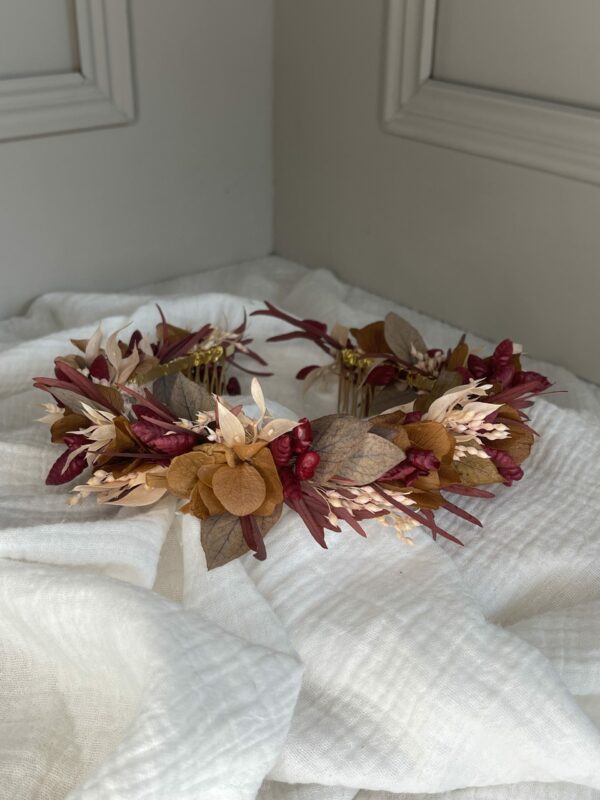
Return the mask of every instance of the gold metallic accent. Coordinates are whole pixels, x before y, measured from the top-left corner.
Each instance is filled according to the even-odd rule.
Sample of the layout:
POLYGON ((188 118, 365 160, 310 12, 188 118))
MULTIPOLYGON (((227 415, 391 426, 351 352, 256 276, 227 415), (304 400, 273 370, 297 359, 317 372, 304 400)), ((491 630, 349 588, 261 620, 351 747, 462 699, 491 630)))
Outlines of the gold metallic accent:
POLYGON ((375 391, 375 387, 365 382, 368 373, 373 364, 373 360, 362 355, 357 350, 350 348, 340 350, 337 357, 339 382, 338 380, 338 413, 344 413, 362 417, 368 416, 375 391))
POLYGON ((134 377, 134 381, 139 385, 145 385, 165 376, 181 372, 187 377, 199 384, 205 385, 208 390, 215 393, 222 394, 224 390, 227 364, 225 350, 222 345, 216 345, 210 348, 196 350, 185 356, 181 356, 163 364, 158 365, 149 370, 134 377))

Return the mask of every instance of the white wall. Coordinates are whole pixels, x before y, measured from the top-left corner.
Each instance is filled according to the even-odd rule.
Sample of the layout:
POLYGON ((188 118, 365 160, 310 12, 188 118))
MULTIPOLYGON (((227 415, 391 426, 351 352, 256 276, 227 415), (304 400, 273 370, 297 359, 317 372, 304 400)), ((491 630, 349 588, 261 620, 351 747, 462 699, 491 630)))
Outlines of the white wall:
POLYGON ((385 134, 381 127, 382 42, 384 37, 384 0, 277 0, 275 34, 275 244, 277 253, 311 265, 332 267, 345 279, 496 340, 508 335, 526 344, 532 354, 570 367, 581 375, 600 381, 600 265, 600 187, 542 172, 385 134))
POLYGON ((272 246, 271 93, 272 73, 272 0, 131 0, 131 14, 137 121, 128 126, 0 143, 0 317, 18 313, 33 297, 50 290, 113 290, 268 253, 272 246))

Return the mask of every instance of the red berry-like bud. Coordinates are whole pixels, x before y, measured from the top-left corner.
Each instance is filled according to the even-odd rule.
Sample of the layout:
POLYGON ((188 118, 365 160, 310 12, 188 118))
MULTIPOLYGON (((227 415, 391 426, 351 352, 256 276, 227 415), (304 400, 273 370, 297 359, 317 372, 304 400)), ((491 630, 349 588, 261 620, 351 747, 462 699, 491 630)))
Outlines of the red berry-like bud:
POLYGON ((309 421, 306 417, 299 420, 298 425, 292 430, 291 434, 293 438, 293 444, 294 452, 299 453, 303 453, 309 449, 313 439, 312 429, 309 421))
POLYGON ((239 381, 235 376, 229 377, 226 387, 226 393, 229 395, 238 395, 241 393, 241 389, 239 381))
POLYGON ((320 455, 314 451, 306 451, 299 456, 296 462, 296 475, 299 480, 310 480, 314 475, 316 469, 320 461, 320 455))
POLYGON ((273 459, 276 465, 283 467, 288 465, 293 453, 293 444, 291 435, 286 433, 272 441, 269 445, 273 459))
POLYGON ((440 468, 440 461, 431 450, 424 450, 419 448, 411 447, 406 453, 408 462, 414 467, 425 474, 440 468))
POLYGON ((369 373, 366 379, 366 384, 377 386, 386 386, 393 382, 396 376, 396 368, 390 364, 380 364, 372 369, 369 373))
POLYGON ((282 485, 285 500, 298 500, 302 498, 302 490, 299 482, 293 471, 290 467, 284 467, 278 470, 278 474, 282 485))

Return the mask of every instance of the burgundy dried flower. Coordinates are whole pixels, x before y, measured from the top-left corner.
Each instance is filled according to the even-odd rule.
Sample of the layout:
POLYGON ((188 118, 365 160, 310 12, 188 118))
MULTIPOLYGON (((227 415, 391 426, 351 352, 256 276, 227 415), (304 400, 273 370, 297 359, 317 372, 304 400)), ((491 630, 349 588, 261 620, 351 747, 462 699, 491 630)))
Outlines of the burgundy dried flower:
POLYGON ((313 438, 312 428, 308 419, 303 417, 299 421, 297 426, 291 432, 293 439, 293 448, 295 453, 302 453, 310 448, 313 438))
POLYGON ((437 470, 440 466, 440 461, 432 451, 412 447, 407 452, 407 459, 409 463, 424 474, 437 470))
POLYGON ((536 393, 543 392, 549 388, 552 384, 545 376, 533 371, 520 371, 514 376, 513 385, 520 385, 528 383, 533 383, 537 384, 530 390, 536 393))
POLYGON ((502 450, 486 447, 486 452, 490 457, 499 473, 507 485, 511 486, 513 482, 521 479, 524 474, 523 470, 510 454, 502 450))
POLYGON ((284 467, 288 465, 293 454, 293 444, 292 437, 289 433, 285 433, 272 441, 269 446, 275 464, 279 467, 284 467))
POLYGON ((468 369, 467 380, 471 377, 477 379, 481 379, 488 376, 488 366, 484 360, 475 354, 469 354, 467 361, 467 367, 468 369))
POLYGON ((386 481, 401 481, 408 486, 420 477, 423 477, 440 468, 440 461, 432 451, 412 447, 407 450, 405 459, 382 476, 381 480, 386 481))
POLYGON ((320 461, 320 455, 314 451, 306 451, 297 458, 295 469, 296 475, 299 480, 309 480, 313 478, 316 469, 320 461))
POLYGON ((94 360, 89 368, 89 372, 92 377, 98 380, 110 380, 110 374, 107 360, 104 356, 100 354, 94 360))
POLYGON ((298 480, 291 467, 283 467, 278 470, 279 477, 283 488, 284 498, 287 501, 299 500, 302 496, 302 489, 298 480))
POLYGON ((497 372, 501 367, 505 367, 511 364, 514 349, 513 342, 509 339, 505 339, 498 344, 494 351, 492 358, 493 364, 497 372))
POLYGON ((148 447, 158 452, 174 457, 183 454, 192 450, 197 441, 197 437, 194 433, 188 432, 182 429, 181 432, 171 431, 167 431, 161 427, 145 421, 139 421, 131 423, 131 429, 140 441, 148 447))
POLYGON ((377 386, 386 386, 393 382, 396 376, 396 368, 390 364, 380 364, 370 371, 366 379, 366 384, 377 386))

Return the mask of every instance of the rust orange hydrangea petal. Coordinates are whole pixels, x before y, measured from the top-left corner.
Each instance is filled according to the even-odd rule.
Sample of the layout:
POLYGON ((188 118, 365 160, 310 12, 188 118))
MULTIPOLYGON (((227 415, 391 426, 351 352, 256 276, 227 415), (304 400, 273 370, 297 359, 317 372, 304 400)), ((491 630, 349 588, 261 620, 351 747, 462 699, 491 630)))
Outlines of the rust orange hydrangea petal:
POLYGON ((212 488, 216 498, 220 501, 227 511, 236 516, 244 516, 252 514, 263 504, 267 493, 265 481, 257 469, 249 463, 243 463, 232 467, 224 465, 214 473, 212 484, 212 488))

